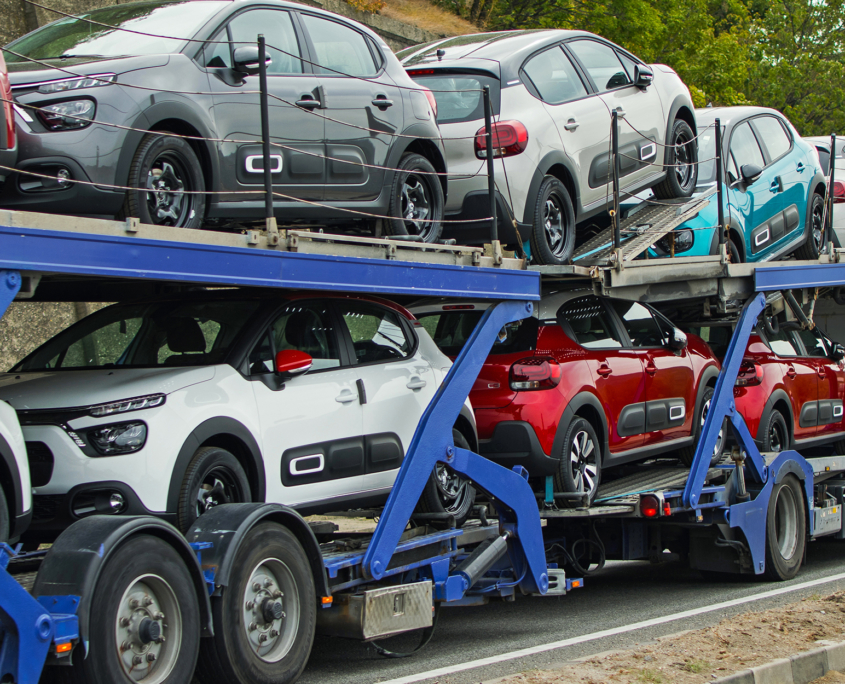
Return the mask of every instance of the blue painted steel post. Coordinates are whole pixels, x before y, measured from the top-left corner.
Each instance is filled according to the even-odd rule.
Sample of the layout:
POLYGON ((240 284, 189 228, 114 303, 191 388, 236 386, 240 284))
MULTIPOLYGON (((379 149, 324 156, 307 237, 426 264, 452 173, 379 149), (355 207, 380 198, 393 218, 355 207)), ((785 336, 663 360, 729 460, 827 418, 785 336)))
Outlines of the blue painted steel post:
POLYGON ((521 585, 526 591, 545 593, 548 587, 547 569, 538 508, 533 491, 522 473, 509 470, 466 450, 455 448, 452 437, 452 428, 486 358, 503 325, 532 315, 531 302, 501 302, 487 309, 420 420, 384 510, 363 560, 363 570, 375 579, 380 579, 389 565, 394 551, 436 463, 440 461, 472 480, 496 499, 503 526, 514 535, 508 543, 514 564, 526 565, 521 585))
POLYGON ((760 292, 746 303, 733 335, 723 362, 722 370, 718 378, 708 414, 699 439, 689 477, 684 490, 683 501, 685 505, 694 508, 698 504, 712 456, 725 417, 729 418, 736 429, 737 436, 748 457, 747 463, 760 482, 765 482, 767 478, 767 471, 761 455, 749 433, 742 417, 736 410, 734 401, 733 392, 739 368, 742 362, 750 335, 760 314, 765 306, 765 296, 760 292))
POLYGON ((10 270, 0 270, 0 319, 4 315, 8 307, 14 299, 20 289, 22 280, 19 272, 10 270))

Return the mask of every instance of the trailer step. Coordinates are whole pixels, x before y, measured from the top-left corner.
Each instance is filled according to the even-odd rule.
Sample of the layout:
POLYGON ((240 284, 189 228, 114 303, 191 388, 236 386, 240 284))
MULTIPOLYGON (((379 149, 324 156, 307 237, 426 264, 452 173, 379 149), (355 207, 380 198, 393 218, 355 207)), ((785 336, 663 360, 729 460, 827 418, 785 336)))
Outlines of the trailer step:
MULTIPOLYGON (((669 233, 686 220, 692 218, 710 203, 710 197, 715 194, 715 190, 692 199, 663 200, 659 202, 647 200, 635 208, 620 223, 622 262, 631 261, 643 253, 658 240, 669 233)), ((609 266, 614 252, 613 243, 614 231, 612 226, 602 231, 578 248, 573 256, 573 262, 580 266, 593 265, 609 266)))

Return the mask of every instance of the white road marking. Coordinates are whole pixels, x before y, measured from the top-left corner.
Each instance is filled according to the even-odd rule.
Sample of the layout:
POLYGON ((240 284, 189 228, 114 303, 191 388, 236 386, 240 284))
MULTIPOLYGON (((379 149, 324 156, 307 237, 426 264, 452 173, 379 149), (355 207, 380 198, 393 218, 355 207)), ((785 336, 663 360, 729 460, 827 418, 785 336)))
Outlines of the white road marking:
POLYGON ((845 579, 845 572, 834 575, 766 591, 749 596, 730 600, 711 605, 689 610, 617 627, 514 651, 498 655, 457 664, 381 682, 378 684, 409 684, 477 668, 534 655, 578 644, 621 634, 728 608, 809 588, 823 584, 845 579))

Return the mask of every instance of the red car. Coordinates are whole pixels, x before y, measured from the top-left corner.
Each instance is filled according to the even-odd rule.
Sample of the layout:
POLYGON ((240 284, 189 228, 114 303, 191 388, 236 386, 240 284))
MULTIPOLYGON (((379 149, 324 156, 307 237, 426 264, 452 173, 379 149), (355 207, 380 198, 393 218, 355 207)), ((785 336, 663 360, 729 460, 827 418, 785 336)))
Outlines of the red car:
POLYGON ((12 94, 6 65, 1 52, 0 55, 0 96, 2 100, 0 108, 0 184, 11 173, 8 168, 14 168, 17 157, 17 144, 14 109, 12 105, 12 94))
MULTIPOLYGON (((597 297, 582 290, 553 293, 542 298, 535 316, 505 327, 481 371, 469 398, 475 410, 482 455, 508 467, 524 465, 532 477, 553 476, 556 492, 587 492, 592 500, 599 484, 602 469, 678 450, 685 462, 691 462, 695 441, 707 412, 720 366, 704 340, 684 334, 658 312, 641 303, 597 297)), ((455 357, 482 315, 486 303, 440 302, 411 308, 445 354, 455 357)))

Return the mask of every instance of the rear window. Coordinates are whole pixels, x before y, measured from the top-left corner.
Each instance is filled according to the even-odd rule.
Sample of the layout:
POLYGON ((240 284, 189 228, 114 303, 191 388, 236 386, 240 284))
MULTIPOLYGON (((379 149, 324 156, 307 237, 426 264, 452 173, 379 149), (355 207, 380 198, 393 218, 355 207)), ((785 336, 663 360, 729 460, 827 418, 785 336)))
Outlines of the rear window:
MULTIPOLYGON (((453 358, 458 355, 484 313, 482 309, 470 311, 436 312, 425 314, 418 314, 417 318, 443 353, 453 358)), ((504 326, 489 354, 502 354, 531 351, 536 347, 538 324, 537 318, 530 317, 504 326)))
POLYGON ((437 121, 441 124, 483 120, 484 116, 482 90, 485 85, 490 86, 493 115, 499 111, 499 81, 493 77, 476 74, 419 75, 411 69, 408 74, 419 84, 432 90, 438 106, 437 121))

